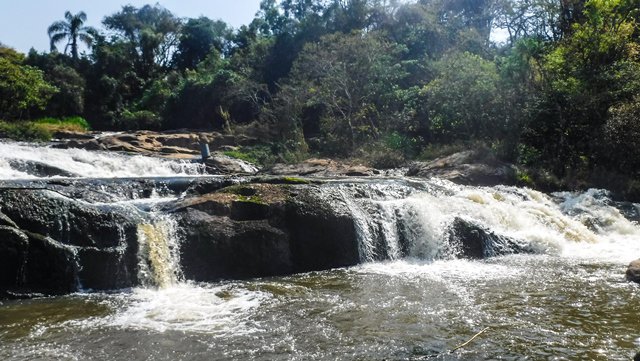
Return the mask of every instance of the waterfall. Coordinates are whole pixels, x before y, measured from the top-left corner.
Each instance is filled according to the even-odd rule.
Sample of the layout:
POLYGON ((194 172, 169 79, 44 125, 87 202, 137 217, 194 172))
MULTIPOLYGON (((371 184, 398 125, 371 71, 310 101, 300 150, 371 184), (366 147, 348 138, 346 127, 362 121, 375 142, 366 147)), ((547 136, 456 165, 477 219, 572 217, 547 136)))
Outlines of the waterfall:
POLYGON ((163 288, 174 285, 181 279, 179 248, 179 240, 176 221, 167 215, 155 215, 151 223, 143 223, 138 225, 138 277, 143 286, 154 286, 163 288))
MULTIPOLYGON (((452 241, 452 233, 457 224, 467 224, 472 228, 486 231, 485 255, 490 256, 522 251, 547 254, 594 256, 593 251, 624 254, 624 248, 610 246, 614 243, 640 236, 640 229, 637 223, 624 215, 616 203, 612 201, 606 191, 593 189, 583 193, 559 193, 548 195, 530 189, 504 186, 488 187, 461 186, 442 180, 406 180, 400 181, 343 184, 339 182, 330 185, 326 193, 341 199, 353 219, 359 245, 361 261, 393 260, 404 257, 428 260, 456 258, 462 251, 460 245, 452 241)), ((638 205, 627 205, 628 213, 638 214, 638 205)))

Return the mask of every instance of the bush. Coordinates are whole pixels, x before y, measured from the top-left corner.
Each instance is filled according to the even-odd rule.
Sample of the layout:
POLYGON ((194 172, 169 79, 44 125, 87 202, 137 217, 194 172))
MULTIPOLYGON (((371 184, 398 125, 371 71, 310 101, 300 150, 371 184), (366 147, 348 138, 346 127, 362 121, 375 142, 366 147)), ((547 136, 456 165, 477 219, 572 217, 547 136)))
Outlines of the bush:
POLYGON ((145 110, 130 112, 132 111, 125 110, 122 114, 116 126, 118 129, 131 130, 138 130, 142 129, 147 130, 156 130, 161 129, 162 125, 162 118, 157 114, 153 112, 145 110))
POLYGON ((387 169, 398 168, 402 166, 406 163, 406 159, 402 151, 390 147, 388 142, 376 142, 363 147, 358 150, 356 157, 360 159, 364 163, 369 166, 379 169, 387 169))

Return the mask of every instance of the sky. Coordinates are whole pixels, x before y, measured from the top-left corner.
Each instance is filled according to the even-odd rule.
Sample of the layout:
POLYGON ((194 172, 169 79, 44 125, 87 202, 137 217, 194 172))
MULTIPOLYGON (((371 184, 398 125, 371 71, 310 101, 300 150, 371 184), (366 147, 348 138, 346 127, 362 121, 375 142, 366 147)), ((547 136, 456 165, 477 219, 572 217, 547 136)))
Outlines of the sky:
POLYGON ((0 0, 0 43, 11 47, 26 54, 33 46, 38 52, 49 51, 49 39, 47 33, 47 27, 55 21, 64 19, 64 13, 68 10, 75 14, 80 11, 84 11, 87 15, 87 25, 102 28, 101 22, 104 17, 120 10, 123 5, 129 4, 138 7, 148 4, 158 3, 180 17, 198 17, 203 15, 212 19, 220 19, 237 28, 250 22, 259 8, 260 0, 105 0, 0 0))

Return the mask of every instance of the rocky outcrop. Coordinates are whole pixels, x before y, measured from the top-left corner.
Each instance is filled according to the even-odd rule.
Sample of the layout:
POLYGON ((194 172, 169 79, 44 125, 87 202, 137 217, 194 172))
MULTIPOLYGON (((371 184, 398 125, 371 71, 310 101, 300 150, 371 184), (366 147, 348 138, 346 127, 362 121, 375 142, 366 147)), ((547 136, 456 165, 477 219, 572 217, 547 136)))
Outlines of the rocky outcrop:
POLYGON ((126 210, 95 205, 66 198, 59 193, 46 190, 1 190, 2 214, 0 221, 0 261, 1 266, 0 289, 9 294, 16 296, 33 293, 58 294, 76 290, 80 287, 88 289, 112 289, 136 285, 136 222, 126 210))
POLYGON ((265 172, 274 175, 291 175, 302 176, 325 177, 354 176, 370 176, 380 174, 378 170, 358 164, 350 164, 330 159, 318 159, 314 158, 295 164, 277 164, 265 172))
POLYGON ((115 133, 95 133, 91 135, 75 133, 57 133, 59 139, 53 147, 62 148, 77 148, 91 150, 99 150, 118 151, 175 158, 191 158, 200 155, 200 141, 206 142, 213 151, 225 146, 238 145, 251 145, 256 143, 256 139, 241 135, 227 135, 216 132, 179 131, 165 132, 139 131, 128 133, 121 132, 115 133))
POLYGON ((422 177, 426 178, 437 177, 449 180, 459 184, 468 185, 491 186, 500 184, 511 185, 516 184, 516 171, 513 165, 499 161, 494 157, 483 152, 471 151, 463 151, 428 162, 414 162, 410 167, 406 176, 422 177))
POLYGON ((307 185, 265 184, 258 183, 231 187, 209 194, 189 198, 177 203, 172 210, 185 234, 181 250, 183 272, 186 278, 201 281, 210 281, 228 278, 244 278, 287 274, 354 265, 359 262, 358 248, 353 221, 348 214, 337 213, 334 208, 319 196, 317 186, 307 185))
MULTIPOLYGON (((358 197, 367 199, 367 184, 358 182, 337 192, 335 183, 296 178, 256 177, 252 178, 213 177, 188 179, 68 180, 15 181, 0 190, 0 297, 21 297, 37 294, 60 294, 82 289, 101 290, 135 286, 141 282, 138 278, 140 262, 138 251, 146 249, 139 246, 149 234, 145 229, 158 217, 170 216, 179 233, 181 272, 187 280, 211 281, 282 275, 356 265, 361 261, 356 220, 352 204, 358 197), (181 197, 156 205, 154 212, 149 213, 148 205, 135 205, 121 200, 147 198, 157 195, 181 197)), ((449 228, 449 255, 470 258, 482 258, 514 253, 532 252, 524 242, 499 234, 458 217, 449 228)), ((383 237, 375 232, 370 237, 383 237)), ((387 258, 381 250, 381 259, 387 258)))
POLYGON ((640 283, 640 259, 631 262, 628 267, 626 273, 626 279, 629 281, 633 282, 640 283))

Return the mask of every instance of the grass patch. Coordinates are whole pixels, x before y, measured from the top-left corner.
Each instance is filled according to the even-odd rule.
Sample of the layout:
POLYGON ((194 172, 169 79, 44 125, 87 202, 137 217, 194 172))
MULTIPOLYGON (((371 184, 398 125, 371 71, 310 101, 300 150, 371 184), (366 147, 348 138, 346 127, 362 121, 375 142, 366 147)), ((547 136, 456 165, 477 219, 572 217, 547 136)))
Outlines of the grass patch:
POLYGON ((32 122, 26 122, 8 123, 0 120, 0 137, 13 139, 19 141, 49 141, 52 137, 52 132, 45 126, 39 125, 32 122))
POLYGON ((61 119, 46 117, 48 118, 41 118, 32 122, 47 129, 53 132, 60 131, 81 132, 85 132, 91 129, 88 123, 84 118, 80 117, 69 117, 61 119))
POLYGON ((258 164, 259 160, 254 156, 256 155, 249 152, 238 150, 229 150, 222 153, 227 156, 245 161, 250 163, 257 164, 258 164))
POLYGON ((296 163, 306 159, 308 155, 301 151, 292 150, 288 147, 280 143, 270 143, 251 146, 244 146, 234 150, 229 150, 222 153, 225 155, 252 163, 262 168, 272 166, 277 163, 296 163))
POLYGON ((84 132, 90 129, 88 123, 82 117, 70 117, 65 119, 48 118, 44 118, 33 121, 11 122, 0 121, 0 137, 13 139, 19 141, 47 141, 51 140, 54 134, 59 131, 84 132))
POLYGON ((284 183, 289 184, 309 184, 312 183, 308 180, 300 178, 294 177, 284 177, 283 179, 284 183))

